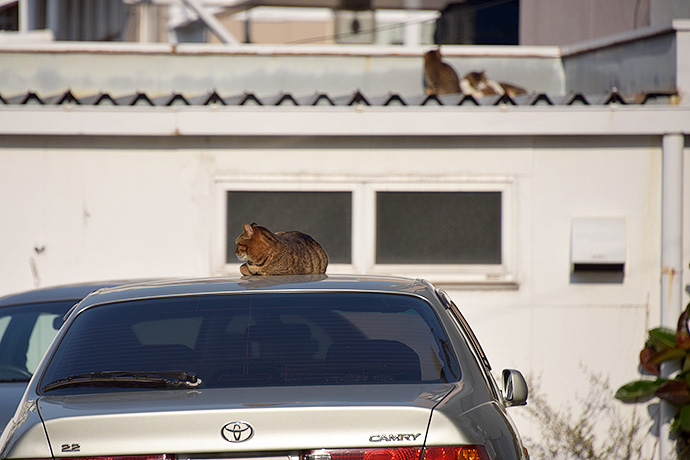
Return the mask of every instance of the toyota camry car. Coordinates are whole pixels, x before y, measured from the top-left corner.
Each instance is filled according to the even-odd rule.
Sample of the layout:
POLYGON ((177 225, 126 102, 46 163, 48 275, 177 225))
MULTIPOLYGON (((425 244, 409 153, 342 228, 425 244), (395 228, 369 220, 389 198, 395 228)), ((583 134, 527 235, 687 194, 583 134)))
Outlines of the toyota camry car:
POLYGON ((72 310, 30 382, 20 406, 0 438, 0 458, 8 459, 221 460, 502 460, 527 458, 518 433, 505 408, 526 403, 526 383, 517 370, 502 371, 503 386, 496 385, 486 357, 461 313, 448 296, 425 281, 396 278, 327 276, 263 277, 157 282, 103 289, 88 296, 72 310))
POLYGON ((92 282, 35 289, 5 296, 0 299, 0 431, 4 427, 14 413, 21 397, 40 360, 62 324, 63 317, 69 309, 94 290, 104 287, 110 287, 123 284, 127 281, 108 281, 104 282, 92 282))

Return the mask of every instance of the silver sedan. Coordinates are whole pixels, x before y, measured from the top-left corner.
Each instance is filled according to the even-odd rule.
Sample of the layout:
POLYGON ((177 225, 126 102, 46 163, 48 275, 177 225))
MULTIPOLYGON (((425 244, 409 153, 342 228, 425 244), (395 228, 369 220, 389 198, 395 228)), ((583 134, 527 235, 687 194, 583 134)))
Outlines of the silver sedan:
POLYGON ((57 458, 151 460, 161 459, 194 460, 232 459, 279 460, 488 460, 528 458, 506 406, 526 404, 526 383, 517 370, 502 371, 503 387, 497 386, 483 351, 461 313, 446 294, 424 281, 401 278, 332 276, 321 275, 155 282, 104 289, 83 299, 71 313, 35 373, 17 411, 0 438, 0 459, 50 459, 57 458))

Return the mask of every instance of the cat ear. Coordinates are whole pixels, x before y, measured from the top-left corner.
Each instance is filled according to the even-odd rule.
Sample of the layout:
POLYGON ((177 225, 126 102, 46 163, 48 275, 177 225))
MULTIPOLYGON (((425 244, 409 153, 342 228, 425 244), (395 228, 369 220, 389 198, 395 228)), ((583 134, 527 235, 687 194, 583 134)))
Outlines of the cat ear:
POLYGON ((251 236, 253 234, 253 230, 252 225, 254 225, 256 224, 254 223, 251 225, 247 224, 243 224, 243 228, 244 232, 245 233, 249 236, 251 236))

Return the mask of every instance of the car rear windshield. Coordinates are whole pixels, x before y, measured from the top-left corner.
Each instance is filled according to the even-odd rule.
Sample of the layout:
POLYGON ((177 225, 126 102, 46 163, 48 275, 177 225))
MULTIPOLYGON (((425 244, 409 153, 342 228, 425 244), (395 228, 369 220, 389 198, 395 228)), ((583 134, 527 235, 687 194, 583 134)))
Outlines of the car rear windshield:
MULTIPOLYGON (((42 379, 41 386, 63 379, 103 372, 161 373, 175 371, 196 374, 202 381, 201 388, 313 385, 422 383, 455 381, 461 373, 442 329, 430 305, 423 299, 410 295, 371 293, 252 293, 248 294, 214 295, 138 300, 100 306, 83 311, 67 330, 42 379)), ((61 387, 60 392, 102 391, 96 384, 61 387)))

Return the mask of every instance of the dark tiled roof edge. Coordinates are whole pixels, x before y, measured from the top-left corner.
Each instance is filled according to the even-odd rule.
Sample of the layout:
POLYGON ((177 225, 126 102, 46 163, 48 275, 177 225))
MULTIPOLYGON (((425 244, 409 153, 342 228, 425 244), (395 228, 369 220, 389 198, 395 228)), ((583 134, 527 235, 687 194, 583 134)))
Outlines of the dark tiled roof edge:
POLYGON ((471 107, 505 105, 520 106, 541 106, 608 105, 612 104, 629 105, 643 105, 647 104, 668 105, 673 104, 677 93, 651 92, 625 96, 615 90, 600 95, 588 95, 581 93, 571 93, 564 95, 551 95, 544 93, 533 93, 511 97, 507 95, 496 95, 479 98, 467 94, 435 95, 417 95, 409 97, 396 93, 373 97, 369 97, 359 90, 349 94, 337 96, 321 93, 297 97, 290 93, 282 92, 266 96, 261 96, 249 91, 229 96, 222 96, 215 89, 203 94, 186 95, 178 92, 155 96, 139 91, 129 94, 114 96, 106 91, 82 97, 76 97, 70 89, 61 93, 53 94, 43 97, 36 92, 28 91, 8 97, 0 91, 0 106, 24 106, 29 105, 50 106, 72 104, 84 106, 141 106, 148 107, 221 105, 230 106, 348 106, 355 105, 378 106, 458 106, 471 107))

